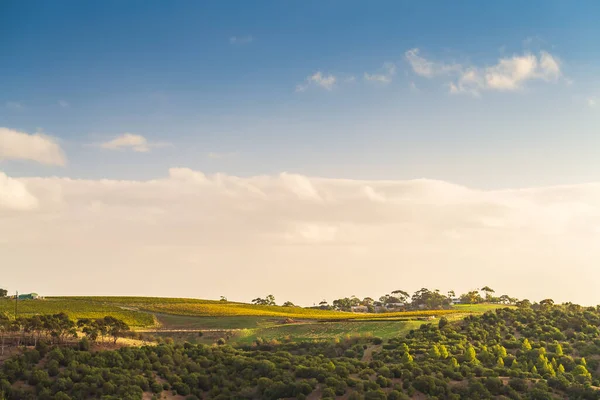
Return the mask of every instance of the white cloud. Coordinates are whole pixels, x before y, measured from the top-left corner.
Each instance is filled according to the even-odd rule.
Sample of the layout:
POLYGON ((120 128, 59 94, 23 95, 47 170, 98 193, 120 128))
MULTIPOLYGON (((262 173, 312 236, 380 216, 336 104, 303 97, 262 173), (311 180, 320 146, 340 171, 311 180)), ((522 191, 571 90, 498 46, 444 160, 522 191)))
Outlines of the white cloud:
POLYGON ((66 102, 68 101, 63 100, 59 100, 58 103, 58 105, 62 108, 70 108, 70 103, 66 102))
POLYGON ((428 78, 440 76, 446 77, 451 79, 447 84, 451 93, 467 93, 478 96, 483 90, 510 91, 522 90, 527 82, 537 80, 548 82, 556 82, 562 75, 559 59, 547 52, 542 51, 537 55, 527 52, 521 55, 515 55, 499 59, 496 64, 489 66, 462 65, 455 63, 445 63, 430 61, 420 56, 419 49, 412 49, 404 53, 415 74, 428 78))
POLYGON ((27 189, 25 184, 18 180, 9 177, 0 170, 0 218, 1 218, 3 210, 13 210, 20 211, 37 209, 38 201, 27 189))
POLYGON ((458 64, 449 64, 433 62, 421 57, 419 48, 414 48, 405 52, 405 56, 412 68, 414 72, 418 75, 429 78, 436 76, 443 75, 459 71, 463 68, 458 64))
POLYGON ((252 36, 248 35, 246 36, 233 36, 229 38, 230 45, 231 44, 246 44, 250 43, 254 41, 254 39, 252 36))
POLYGON ((557 295, 556 299, 596 304, 594 285, 600 277, 597 266, 600 262, 600 183, 515 190, 477 190, 441 181, 425 180, 393 181, 327 179, 287 173, 269 176, 239 177, 222 174, 211 175, 185 168, 172 168, 167 177, 141 181, 109 180, 83 180, 64 178, 10 178, 0 173, 0 265, 18 265, 10 279, 26 281, 40 292, 62 294, 131 294, 131 280, 138 283, 135 294, 217 297, 222 294, 237 300, 249 300, 259 293, 269 293, 308 305, 324 296, 373 295, 388 292, 400 283, 407 290, 417 290, 423 286, 464 291, 483 282, 493 283, 496 290, 520 297, 540 298, 557 295), (58 275, 69 276, 79 273, 84 261, 89 275, 78 287, 51 278, 58 275), (173 276, 187 276, 184 280, 173 281, 173 276), (563 288, 578 288, 570 293, 563 288))
POLYGON ((383 65, 381 73, 374 74, 364 73, 364 79, 368 81, 378 82, 384 84, 391 83, 392 79, 396 72, 396 64, 389 62, 387 62, 383 65))
POLYGON ((317 72, 310 76, 305 79, 305 82, 296 86, 296 92, 303 92, 307 90, 310 85, 315 85, 330 91, 332 90, 336 82, 337 78, 333 75, 324 75, 321 71, 317 71, 317 72))
POLYGON ((125 133, 109 141, 96 145, 102 148, 112 150, 117 150, 130 149, 136 152, 149 152, 151 148, 170 146, 170 143, 160 142, 150 143, 144 136, 130 133, 125 133))
POLYGON ((49 165, 58 165, 62 166, 66 164, 66 158, 61 148, 56 139, 42 134, 29 134, 0 126, 0 161, 5 160, 30 160, 49 165))

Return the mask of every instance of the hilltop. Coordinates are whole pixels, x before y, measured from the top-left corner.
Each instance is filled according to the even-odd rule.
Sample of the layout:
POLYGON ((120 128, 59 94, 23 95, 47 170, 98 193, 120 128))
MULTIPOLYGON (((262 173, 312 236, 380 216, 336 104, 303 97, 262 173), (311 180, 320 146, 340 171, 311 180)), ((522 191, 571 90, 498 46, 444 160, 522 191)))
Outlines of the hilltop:
MULTIPOLYGON (((289 306, 261 305, 236 302, 181 298, 134 297, 47 297, 42 300, 19 301, 19 316, 27 316, 65 312, 71 319, 114 317, 126 322, 134 331, 177 340, 204 343, 213 343, 222 336, 235 343, 250 343, 257 338, 272 340, 290 339, 297 341, 332 339, 346 335, 365 335, 390 338, 419 326, 425 321, 434 322, 442 316, 455 320, 502 306, 494 304, 456 305, 449 309, 431 310, 419 310, 377 313, 363 313, 289 306)), ((11 315, 14 311, 14 300, 0 300, 0 311, 11 315)))

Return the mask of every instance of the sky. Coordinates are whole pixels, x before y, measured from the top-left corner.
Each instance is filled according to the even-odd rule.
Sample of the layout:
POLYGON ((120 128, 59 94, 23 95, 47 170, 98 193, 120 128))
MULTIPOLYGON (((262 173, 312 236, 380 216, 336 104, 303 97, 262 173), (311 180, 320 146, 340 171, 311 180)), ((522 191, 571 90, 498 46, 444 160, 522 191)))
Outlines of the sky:
POLYGON ((144 295, 247 300, 272 293, 279 300, 307 305, 346 296, 377 296, 399 289, 415 291, 422 287, 463 292, 489 285, 499 293, 538 301, 545 298, 599 305, 600 261, 600 52, 599 2, 529 1, 450 2, 436 1, 244 1, 106 1, 102 2, 5 0, 0 5, 0 288, 51 295, 144 295))

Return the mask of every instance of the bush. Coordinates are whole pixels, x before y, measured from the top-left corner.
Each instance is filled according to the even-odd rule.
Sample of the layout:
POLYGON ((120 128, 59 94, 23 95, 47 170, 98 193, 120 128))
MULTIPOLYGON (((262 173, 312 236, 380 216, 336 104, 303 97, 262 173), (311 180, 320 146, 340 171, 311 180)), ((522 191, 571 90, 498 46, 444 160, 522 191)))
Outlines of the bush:
POLYGON ((388 399, 386 394, 383 390, 379 389, 379 390, 370 391, 366 392, 364 396, 364 400, 384 400, 388 399))
POLYGON ((322 390, 322 399, 335 399, 336 395, 333 389, 332 389, 328 387, 322 390))
POLYGON ((89 351, 90 347, 90 343, 86 336, 79 341, 78 346, 79 350, 84 351, 89 351))

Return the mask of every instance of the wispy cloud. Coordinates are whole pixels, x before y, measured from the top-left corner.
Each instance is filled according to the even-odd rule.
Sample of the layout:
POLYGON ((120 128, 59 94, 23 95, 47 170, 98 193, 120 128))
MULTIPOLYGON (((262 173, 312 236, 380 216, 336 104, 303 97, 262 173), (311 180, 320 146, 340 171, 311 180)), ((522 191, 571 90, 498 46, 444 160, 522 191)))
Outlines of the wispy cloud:
POLYGON ((415 73, 423 77, 431 78, 435 76, 444 75, 460 71, 462 70, 462 66, 458 64, 449 64, 434 62, 426 59, 420 55, 420 50, 416 47, 405 52, 405 56, 415 73))
POLYGON ((391 82, 393 77, 396 73, 396 65, 391 62, 386 62, 381 69, 380 72, 374 74, 364 73, 364 79, 368 81, 377 82, 387 84, 391 82))
POLYGON ((149 142, 144 136, 130 133, 125 133, 106 142, 93 145, 106 149, 113 150, 131 150, 135 152, 149 152, 152 148, 172 146, 172 144, 167 142, 149 142))
POLYGON ((559 59, 545 51, 541 51, 538 55, 526 52, 521 55, 515 55, 499 59, 496 64, 489 66, 465 65, 454 63, 437 62, 428 60, 421 56, 418 48, 406 51, 405 56, 415 74, 427 78, 433 78, 439 76, 447 77, 451 80, 446 83, 451 93, 466 93, 478 96, 484 90, 507 91, 515 91, 523 89, 527 82, 535 80, 549 82, 556 82, 562 75, 559 59))
POLYGON ((63 151, 55 138, 40 133, 30 134, 7 128, 0 127, 0 161, 5 160, 28 160, 37 162, 43 164, 64 166, 66 163, 66 158, 63 151))
POLYGON ((70 108, 70 103, 64 100, 60 100, 59 99, 58 104, 61 108, 70 108))
POLYGON ((318 71, 312 75, 308 76, 303 83, 296 86, 296 92, 303 92, 307 90, 309 86, 314 85, 325 89, 331 91, 336 83, 337 78, 333 75, 325 75, 320 71, 318 71))
POLYGON ((229 43, 232 44, 237 44, 239 45, 244 44, 248 44, 254 41, 254 40, 253 36, 249 35, 245 35, 247 36, 233 36, 229 38, 229 43))

